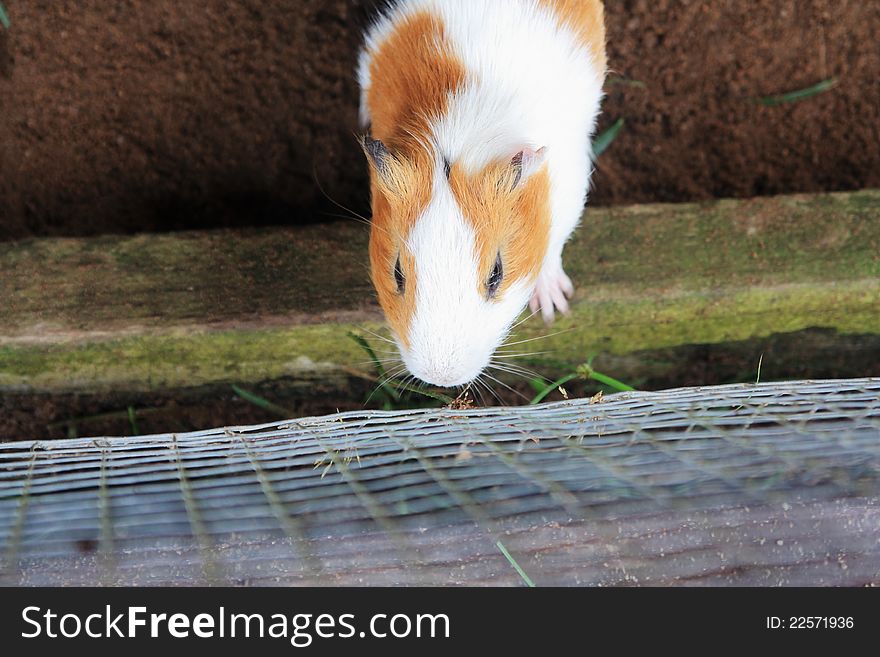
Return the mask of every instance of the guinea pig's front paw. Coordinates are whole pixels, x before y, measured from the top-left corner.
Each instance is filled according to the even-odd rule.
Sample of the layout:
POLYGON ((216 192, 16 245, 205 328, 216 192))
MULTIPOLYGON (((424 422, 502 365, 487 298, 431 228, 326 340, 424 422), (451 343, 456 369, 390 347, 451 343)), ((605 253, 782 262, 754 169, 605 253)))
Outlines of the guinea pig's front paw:
POLYGON ((531 311, 536 314, 540 309, 542 317, 547 325, 553 324, 554 316, 554 308, 564 314, 568 314, 569 310, 568 298, 573 295, 574 289, 570 279, 560 266, 549 273, 542 270, 539 276, 529 304, 531 311))

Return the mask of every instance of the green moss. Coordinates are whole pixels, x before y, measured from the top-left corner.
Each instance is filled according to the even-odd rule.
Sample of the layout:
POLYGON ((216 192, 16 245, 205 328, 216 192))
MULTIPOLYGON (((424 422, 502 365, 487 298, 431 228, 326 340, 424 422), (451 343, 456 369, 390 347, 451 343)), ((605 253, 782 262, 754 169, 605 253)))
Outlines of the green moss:
MULTIPOLYGON (((221 381, 254 382, 284 377, 298 378, 306 385, 317 380, 328 382, 353 370, 372 373, 363 351, 347 335, 347 331, 381 331, 380 324, 328 324, 265 329, 178 331, 81 344, 74 343, 45 346, 7 346, 0 349, 0 387, 48 390, 91 390, 112 387, 140 390, 199 385, 221 381)), ((510 340, 539 339, 515 350, 548 353, 520 358, 519 363, 546 372, 564 362, 573 366, 596 354, 605 353, 618 355, 689 344, 724 343, 814 327, 832 328, 842 333, 880 333, 880 280, 863 280, 824 286, 806 284, 701 294, 682 293, 653 298, 614 297, 613 288, 602 289, 604 299, 585 299, 576 305, 571 317, 562 319, 548 331, 537 318, 528 321, 510 340)))
POLYGON ((726 200, 702 204, 654 205, 586 211, 582 227, 566 250, 566 263, 574 279, 588 284, 612 282, 638 289, 660 288, 675 285, 694 289, 715 286, 733 287, 815 281, 844 280, 880 276, 880 192, 872 190, 857 193, 773 198, 742 201, 726 200))
MULTIPOLYGON (((181 386, 192 386, 221 381, 252 382, 284 377, 295 377, 307 382, 342 377, 346 369, 361 369, 369 373, 369 366, 363 366, 364 356, 359 347, 345 335, 348 330, 358 330, 357 325, 303 325, 280 329, 202 331, 195 333, 172 332, 162 335, 145 335, 81 344, 62 344, 47 346, 7 346, 0 348, 0 386, 43 390, 100 389, 120 386, 132 390, 147 390, 181 386)), ((372 325, 364 327, 376 331, 380 326, 372 325)))
POLYGON ((540 338, 527 344, 529 351, 548 351, 552 353, 523 359, 534 366, 562 362, 576 363, 596 353, 624 354, 690 344, 725 343, 815 327, 833 329, 841 333, 880 333, 880 278, 824 286, 807 284, 702 294, 687 294, 646 299, 609 298, 596 302, 586 300, 576 306, 572 316, 559 321, 544 339, 545 329, 536 322, 529 323, 514 339, 540 338))
MULTIPOLYGON (((370 372, 365 355, 345 333, 362 325, 375 332, 381 326, 366 268, 366 231, 359 223, 296 228, 41 240, 0 245, 0 279, 12 293, 0 311, 0 387, 51 390, 99 389, 113 386, 141 390, 229 381, 251 382, 288 376, 308 382, 337 377, 354 367, 370 372)), ((565 254, 567 269, 579 287, 571 315, 547 330, 537 318, 526 323, 510 341, 546 336, 514 351, 552 351, 519 361, 538 370, 553 363, 577 364, 594 353, 622 355, 690 344, 715 344, 822 326, 844 333, 880 333, 880 191, 865 192, 690 204, 591 209, 565 254)))

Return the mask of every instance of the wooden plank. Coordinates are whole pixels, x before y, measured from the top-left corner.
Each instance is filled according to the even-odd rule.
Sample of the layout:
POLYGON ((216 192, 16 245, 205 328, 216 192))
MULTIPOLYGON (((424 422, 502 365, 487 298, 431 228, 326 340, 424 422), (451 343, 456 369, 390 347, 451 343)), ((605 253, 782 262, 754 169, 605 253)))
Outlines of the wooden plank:
POLYGON ((876 504, 880 475, 880 378, 731 385, 611 394, 599 402, 584 398, 531 407, 352 412, 187 433, 0 443, 0 585, 344 584, 357 585, 519 584, 522 580, 498 548, 499 539, 537 585, 880 585, 880 505, 876 504))
MULTIPOLYGON (((362 367, 366 356, 346 334, 350 330, 382 331, 382 320, 370 285, 367 267, 367 227, 354 221, 319 226, 102 237, 87 239, 44 239, 0 244, 0 389, 8 391, 99 391, 108 388, 142 390, 230 381, 249 382, 285 377, 345 383, 345 374, 362 367)), ((524 323, 511 340, 550 335, 534 350, 552 353, 522 359, 523 365, 542 369, 578 363, 595 354, 623 355, 696 343, 724 343, 818 326, 844 333, 880 333, 880 190, 723 201, 695 204, 591 208, 566 251, 567 268, 578 288, 571 316, 558 322, 549 332, 537 318, 524 323)))
POLYGON ((607 395, 601 402, 579 399, 533 407, 354 412, 189 433, 0 443, 0 585, 350 584, 357 585, 521 584, 497 545, 499 540, 538 585, 880 585, 880 505, 876 504, 880 474, 880 382, 879 378, 733 385, 607 395))

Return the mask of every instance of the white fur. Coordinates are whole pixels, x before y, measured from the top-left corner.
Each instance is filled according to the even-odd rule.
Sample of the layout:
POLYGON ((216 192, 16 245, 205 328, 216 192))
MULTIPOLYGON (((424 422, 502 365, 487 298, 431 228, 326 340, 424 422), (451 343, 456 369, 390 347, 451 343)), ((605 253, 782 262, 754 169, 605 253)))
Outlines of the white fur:
POLYGON ((427 10, 441 19, 452 51, 465 65, 470 83, 449 99, 447 113, 433 122, 431 140, 439 158, 458 163, 475 172, 491 162, 510 157, 523 148, 545 148, 551 183, 551 232, 544 264, 538 279, 509 290, 498 302, 479 295, 473 234, 454 201, 438 161, 432 201, 418 220, 408 244, 416 258, 418 276, 416 310, 409 337, 410 349, 400 349, 409 371, 427 382, 448 386, 468 383, 482 371, 531 295, 533 308, 540 307, 546 319, 552 319, 554 306, 567 311, 566 295, 571 293, 571 284, 562 269, 561 257, 564 244, 579 221, 586 197, 591 167, 590 137, 594 130, 605 72, 593 64, 590 53, 569 30, 559 28, 556 17, 533 0, 399 0, 368 32, 357 70, 362 90, 361 117, 364 128, 370 124, 367 96, 371 55, 403 17, 427 10))
POLYGON ((500 300, 490 300, 478 293, 480 286, 475 260, 475 238, 472 228, 462 215, 444 178, 435 179, 432 200, 412 231, 407 244, 416 261, 416 306, 409 337, 409 349, 397 341, 402 357, 409 371, 424 381, 446 386, 462 385, 475 379, 484 368, 514 319, 528 300, 532 287, 524 282, 509 288, 500 300))

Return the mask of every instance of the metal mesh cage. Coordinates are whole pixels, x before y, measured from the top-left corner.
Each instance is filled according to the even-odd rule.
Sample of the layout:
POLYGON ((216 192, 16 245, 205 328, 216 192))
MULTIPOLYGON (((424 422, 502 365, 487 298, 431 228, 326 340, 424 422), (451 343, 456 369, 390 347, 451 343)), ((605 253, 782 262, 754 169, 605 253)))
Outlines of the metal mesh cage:
POLYGON ((0 444, 0 581, 9 584, 521 584, 501 545, 536 584, 880 584, 880 379, 848 380, 725 386, 614 394, 596 403, 583 399, 535 406, 350 413, 180 434, 0 444))

